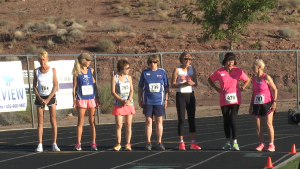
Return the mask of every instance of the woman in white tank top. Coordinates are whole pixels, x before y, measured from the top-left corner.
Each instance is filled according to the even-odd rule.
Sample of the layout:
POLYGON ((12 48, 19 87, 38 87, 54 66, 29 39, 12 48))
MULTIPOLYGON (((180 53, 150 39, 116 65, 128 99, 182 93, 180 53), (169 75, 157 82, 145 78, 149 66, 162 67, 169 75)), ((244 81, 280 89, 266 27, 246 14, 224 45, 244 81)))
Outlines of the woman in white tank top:
POLYGON ((57 78, 56 73, 56 69, 49 66, 47 63, 49 59, 48 57, 48 53, 45 51, 38 54, 38 60, 40 64, 40 67, 34 70, 33 89, 35 93, 36 97, 35 104, 37 107, 38 125, 37 130, 38 128, 38 137, 39 143, 37 149, 34 151, 38 152, 42 152, 43 151, 42 140, 43 130, 44 114, 45 106, 47 105, 49 109, 51 125, 52 127, 52 139, 53 137, 52 151, 60 151, 60 150, 57 146, 56 142, 57 138, 57 134, 56 113, 56 101, 55 94, 57 90, 58 86, 57 78))
POLYGON ((172 86, 173 88, 177 88, 176 99, 176 104, 178 119, 178 133, 180 142, 179 143, 179 150, 186 150, 184 141, 183 140, 183 133, 185 117, 185 111, 187 110, 188 119, 189 125, 189 129, 191 140, 191 144, 190 149, 193 149, 198 150, 202 148, 197 145, 197 144, 195 140, 195 134, 196 130, 195 119, 196 103, 194 94, 193 89, 194 86, 197 86, 197 74, 195 68, 190 65, 192 57, 189 53, 183 52, 179 58, 181 65, 174 69, 172 79, 172 86))

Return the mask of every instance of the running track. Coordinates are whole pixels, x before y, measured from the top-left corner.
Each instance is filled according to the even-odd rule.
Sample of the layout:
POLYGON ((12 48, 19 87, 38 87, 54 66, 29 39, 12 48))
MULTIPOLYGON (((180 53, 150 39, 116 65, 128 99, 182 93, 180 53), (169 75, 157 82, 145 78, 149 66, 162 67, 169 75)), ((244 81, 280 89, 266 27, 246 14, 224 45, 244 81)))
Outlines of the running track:
MULTIPOLYGON (((228 169, 253 169, 262 168, 266 165, 268 157, 272 157, 273 165, 275 166, 295 156, 289 154, 293 143, 300 149, 300 126, 287 124, 287 113, 278 113, 274 119, 276 152, 260 152, 254 151, 258 143, 253 117, 249 115, 239 115, 237 119, 238 125, 238 141, 241 151, 222 151, 221 148, 225 142, 224 138, 222 117, 215 117, 196 119, 197 129, 197 144, 202 147, 202 150, 196 151, 189 150, 189 138, 187 121, 185 124, 185 139, 187 147, 187 151, 178 151, 177 121, 164 121, 164 128, 163 143, 166 147, 166 151, 160 151, 156 150, 148 151, 144 151, 145 142, 144 127, 144 123, 133 123, 133 129, 132 144, 133 152, 122 151, 118 152, 111 151, 115 143, 114 124, 97 125, 97 137, 98 151, 90 151, 90 140, 89 127, 85 125, 82 140, 82 145, 83 151, 80 152, 72 151, 76 141, 76 127, 58 127, 58 138, 57 142, 62 152, 51 152, 51 146, 52 142, 50 128, 44 129, 44 136, 43 141, 44 149, 44 153, 35 153, 34 151, 37 145, 37 133, 35 129, 30 129, 7 131, 0 131, 0 169, 13 168, 62 168, 66 169, 83 168, 114 168, 127 169, 156 168, 165 169, 194 168, 213 169, 217 168, 228 169)), ((156 143, 155 130, 153 130, 153 147, 156 143)), ((123 136, 122 143, 124 145, 125 138, 123 136)), ((267 142, 267 135, 264 136, 267 142)))

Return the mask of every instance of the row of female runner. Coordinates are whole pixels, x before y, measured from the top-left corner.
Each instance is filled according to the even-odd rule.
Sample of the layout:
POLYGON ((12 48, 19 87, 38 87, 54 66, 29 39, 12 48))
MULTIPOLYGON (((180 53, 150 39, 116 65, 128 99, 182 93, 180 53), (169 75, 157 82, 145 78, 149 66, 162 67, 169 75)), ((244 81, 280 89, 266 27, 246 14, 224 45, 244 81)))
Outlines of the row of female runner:
MULTIPOLYGON (((209 84, 220 94, 220 104, 223 116, 226 143, 223 147, 224 150, 239 150, 237 139, 237 128, 236 119, 241 101, 241 94, 247 86, 250 80, 243 70, 235 66, 237 63, 235 54, 231 53, 227 53, 222 63, 223 66, 215 71, 208 79, 209 84), (214 81, 219 81, 219 87, 215 85, 214 81), (240 87, 239 83, 240 80, 245 81, 240 87)), ((145 131, 147 142, 144 150, 152 150, 151 140, 153 115, 155 119, 157 142, 156 150, 165 150, 162 140, 163 130, 163 119, 169 98, 169 84, 166 72, 162 69, 158 68, 159 60, 158 56, 152 55, 147 60, 148 68, 143 70, 141 74, 138 86, 138 99, 139 105, 143 110, 145 117, 145 131)), ((249 110, 249 114, 254 115, 256 123, 257 131, 260 143, 256 150, 260 151, 264 150, 275 151, 273 121, 273 116, 276 112, 277 89, 271 77, 264 72, 265 63, 260 59, 256 59, 253 64, 253 70, 255 74, 252 81, 253 89, 249 110), (262 117, 265 117, 269 136, 269 143, 268 150, 264 141, 264 137, 262 129, 262 117)), ((91 136, 91 150, 97 150, 95 123, 95 107, 99 106, 99 97, 97 87, 95 82, 94 69, 88 67, 93 59, 88 53, 82 53, 75 61, 74 67, 72 72, 73 76, 73 107, 78 111, 77 136, 77 143, 74 150, 81 150, 81 139, 85 112, 88 112, 91 136)), ((189 53, 184 52, 180 55, 179 60, 181 65, 175 68, 172 75, 171 87, 177 88, 176 97, 176 104, 178 119, 179 150, 186 150, 183 138, 185 111, 187 111, 190 137, 191 140, 190 149, 198 150, 202 149, 197 144, 195 140, 196 125, 195 124, 195 116, 196 104, 193 87, 197 86, 197 76, 196 69, 190 65, 193 58, 189 53)), ((116 139, 117 143, 112 149, 118 151, 122 148, 121 143, 121 131, 124 117, 126 132, 126 140, 125 151, 131 151, 132 117, 135 113, 135 108, 133 104, 133 88, 132 79, 129 74, 130 68, 130 63, 126 60, 119 60, 117 64, 118 73, 112 77, 111 86, 111 92, 115 99, 113 105, 113 109, 112 113, 115 117, 116 127, 116 139)), ((42 52, 37 56, 41 66, 36 69, 34 75, 34 91, 36 95, 35 105, 37 106, 38 118, 38 135, 39 143, 36 152, 43 152, 42 141, 44 108, 46 104, 49 108, 52 129, 53 142, 52 151, 60 151, 56 143, 57 133, 57 129, 55 115, 55 108, 56 104, 55 93, 57 89, 56 69, 47 65, 48 57, 47 52, 42 52)))

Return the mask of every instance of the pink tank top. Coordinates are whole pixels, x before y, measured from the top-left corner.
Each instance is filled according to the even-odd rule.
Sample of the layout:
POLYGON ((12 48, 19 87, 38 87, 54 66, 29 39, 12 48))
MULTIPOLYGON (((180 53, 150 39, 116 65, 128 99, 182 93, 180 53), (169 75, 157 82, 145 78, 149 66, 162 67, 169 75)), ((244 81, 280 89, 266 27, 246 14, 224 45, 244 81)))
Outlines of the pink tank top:
POLYGON ((256 77, 256 75, 253 79, 253 83, 254 97, 254 104, 264 104, 272 101, 273 99, 273 97, 270 89, 264 78, 266 74, 267 73, 264 73, 260 82, 257 82, 256 77))

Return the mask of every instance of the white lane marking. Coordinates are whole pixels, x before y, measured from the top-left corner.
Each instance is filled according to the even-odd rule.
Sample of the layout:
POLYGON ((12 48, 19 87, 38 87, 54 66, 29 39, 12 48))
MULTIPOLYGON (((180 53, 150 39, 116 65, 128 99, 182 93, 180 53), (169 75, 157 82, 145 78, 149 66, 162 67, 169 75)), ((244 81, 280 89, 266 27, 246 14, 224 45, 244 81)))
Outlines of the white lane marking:
MULTIPOLYGON (((204 161, 191 166, 185 169, 189 169, 197 166, 201 164, 214 158, 209 158, 209 160, 208 159, 204 161)), ((275 140, 279 140, 291 137, 296 137, 294 136, 288 136, 286 137, 279 138, 277 139, 273 139, 275 140)), ((241 148, 244 147, 257 144, 258 143, 253 143, 249 144, 246 144, 248 145, 241 146, 241 148)), ((225 153, 229 152, 231 151, 225 151, 227 152, 217 154, 216 156, 218 156, 225 153)), ((300 136, 299 134, 298 136, 300 136)))

